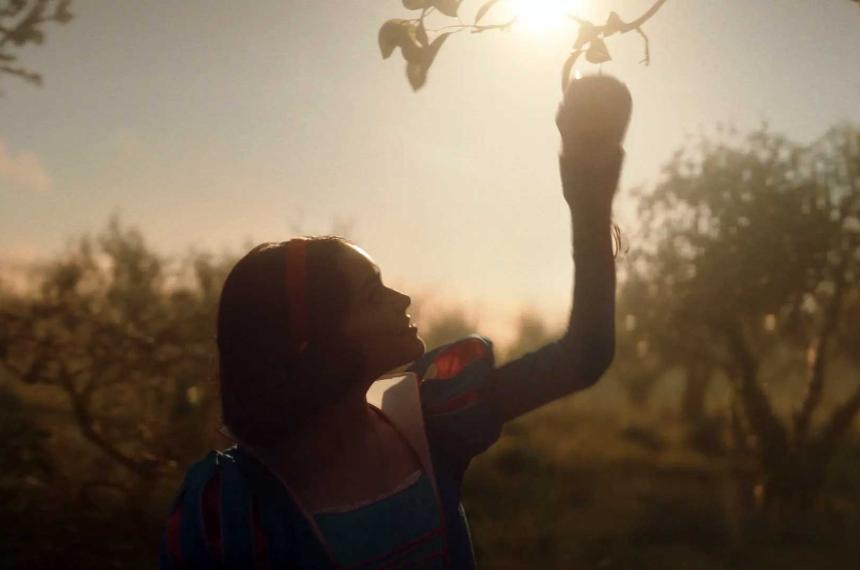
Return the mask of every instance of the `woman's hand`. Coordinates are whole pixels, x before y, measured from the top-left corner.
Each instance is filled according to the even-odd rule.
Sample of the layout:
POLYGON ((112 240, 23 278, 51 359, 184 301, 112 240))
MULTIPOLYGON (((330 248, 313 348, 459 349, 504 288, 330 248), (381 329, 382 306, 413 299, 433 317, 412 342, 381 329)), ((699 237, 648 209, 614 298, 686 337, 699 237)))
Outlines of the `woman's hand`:
POLYGON ((625 84, 611 76, 593 75, 571 81, 557 113, 556 122, 562 137, 562 148, 560 163, 565 198, 570 206, 586 202, 610 206, 617 184, 623 156, 622 142, 629 122, 632 103, 630 93, 625 84))

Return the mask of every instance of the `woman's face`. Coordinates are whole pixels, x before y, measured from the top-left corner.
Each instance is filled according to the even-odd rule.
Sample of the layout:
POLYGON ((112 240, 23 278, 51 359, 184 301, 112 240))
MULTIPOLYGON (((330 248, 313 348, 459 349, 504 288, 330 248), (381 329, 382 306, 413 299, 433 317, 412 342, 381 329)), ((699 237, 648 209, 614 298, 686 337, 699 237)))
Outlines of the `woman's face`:
POLYGON ((424 345, 417 333, 417 327, 410 322, 410 315, 405 312, 411 303, 409 296, 387 287, 382 282, 379 269, 368 254, 358 246, 348 245, 340 259, 341 267, 346 277, 350 292, 350 304, 344 323, 344 333, 348 341, 359 348, 364 360, 365 367, 364 371, 365 379, 372 380, 393 369, 413 361, 424 353, 424 345))

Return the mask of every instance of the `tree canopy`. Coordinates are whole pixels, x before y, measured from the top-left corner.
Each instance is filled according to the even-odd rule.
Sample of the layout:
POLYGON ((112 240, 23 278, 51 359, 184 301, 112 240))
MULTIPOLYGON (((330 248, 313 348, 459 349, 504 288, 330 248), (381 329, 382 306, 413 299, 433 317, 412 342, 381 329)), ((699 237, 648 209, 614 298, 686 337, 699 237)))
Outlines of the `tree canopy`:
POLYGON ((651 189, 639 192, 642 244, 630 261, 622 294, 622 318, 628 322, 629 341, 641 347, 639 358, 655 353, 664 366, 700 367, 724 373, 734 384, 739 408, 771 484, 767 487, 771 504, 784 509, 790 496, 797 501, 788 507, 801 514, 811 505, 828 461, 860 410, 860 383, 815 427, 813 421, 822 404, 832 354, 857 340, 856 316, 860 273, 860 129, 843 124, 806 147, 762 128, 743 138, 701 139, 698 144, 676 153, 664 168, 659 182, 651 189), (781 352, 787 351, 790 371, 805 377, 807 392, 789 420, 781 420, 765 386, 763 369, 781 352))

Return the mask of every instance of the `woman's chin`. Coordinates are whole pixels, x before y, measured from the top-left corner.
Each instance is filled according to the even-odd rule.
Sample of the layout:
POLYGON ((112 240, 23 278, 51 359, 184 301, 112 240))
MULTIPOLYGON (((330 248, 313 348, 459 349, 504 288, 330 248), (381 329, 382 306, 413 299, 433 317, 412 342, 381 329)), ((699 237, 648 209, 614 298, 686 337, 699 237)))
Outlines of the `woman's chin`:
POLYGON ((412 360, 414 360, 423 356, 426 350, 426 347, 423 339, 416 333, 415 339, 416 349, 416 354, 412 360))
POLYGON ((395 338, 385 343, 386 349, 385 354, 380 354, 374 350, 379 360, 371 359, 377 363, 370 366, 370 370, 374 370, 378 372, 378 376, 394 371, 399 371, 422 356, 425 352, 425 346, 423 340, 416 334, 413 333, 404 335, 399 335, 395 338))
POLYGON ((425 345, 423 339, 414 331, 407 333, 406 338, 401 340, 398 344, 400 349, 398 352, 401 361, 400 365, 412 362, 421 357, 425 352, 425 345))

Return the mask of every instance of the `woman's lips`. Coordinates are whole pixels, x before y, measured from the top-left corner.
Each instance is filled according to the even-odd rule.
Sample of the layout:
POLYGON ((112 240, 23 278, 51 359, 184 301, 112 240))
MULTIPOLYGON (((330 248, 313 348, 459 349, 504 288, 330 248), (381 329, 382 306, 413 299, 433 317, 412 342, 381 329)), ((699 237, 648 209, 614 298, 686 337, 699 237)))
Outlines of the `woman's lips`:
POLYGON ((406 320, 405 324, 403 328, 399 329, 399 334, 417 334, 417 325, 411 321, 411 315, 407 314, 406 316, 406 320))

